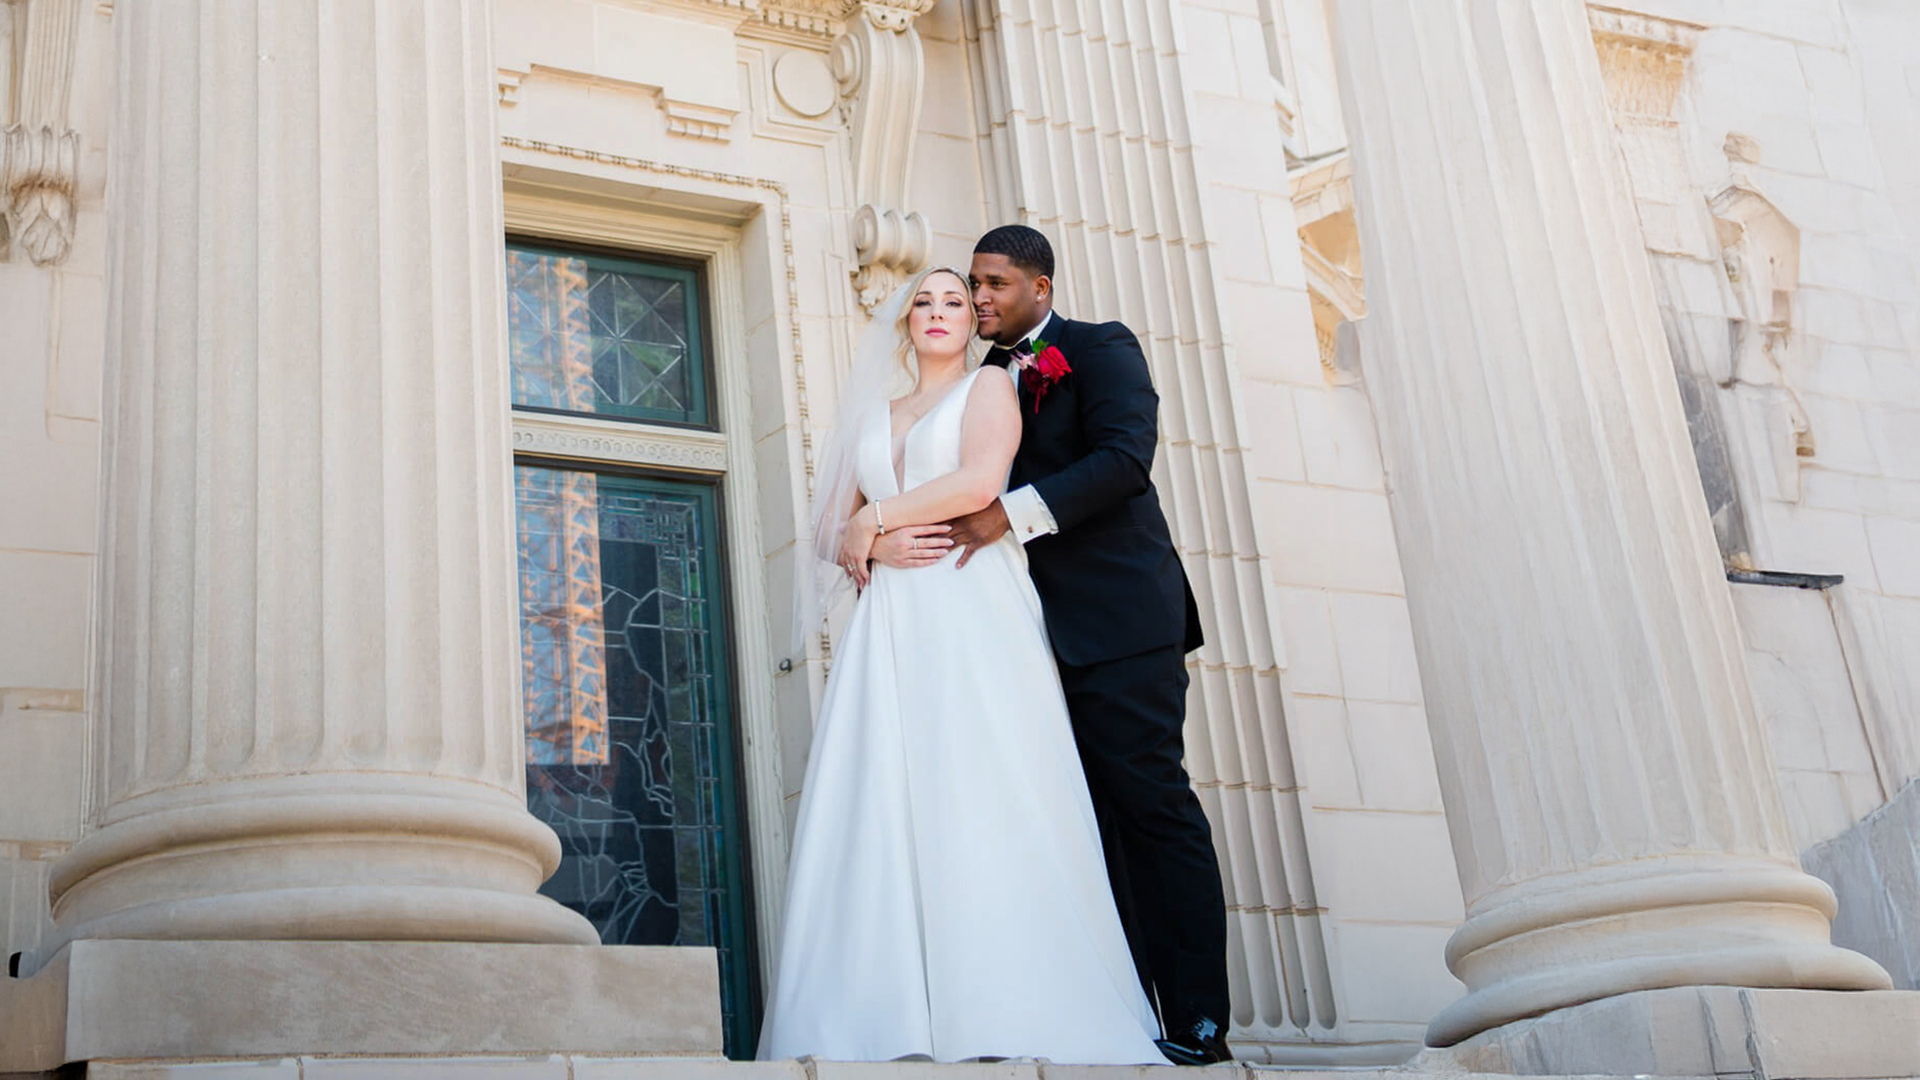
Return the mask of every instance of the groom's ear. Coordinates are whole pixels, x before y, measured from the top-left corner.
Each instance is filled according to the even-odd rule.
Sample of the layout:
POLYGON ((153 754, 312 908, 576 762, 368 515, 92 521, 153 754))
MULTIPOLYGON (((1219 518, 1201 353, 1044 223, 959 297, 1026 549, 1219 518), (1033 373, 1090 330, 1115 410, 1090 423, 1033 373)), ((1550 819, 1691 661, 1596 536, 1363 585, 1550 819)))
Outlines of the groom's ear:
POLYGON ((1050 301, 1052 290, 1052 283, 1049 275, 1039 275, 1034 278, 1036 299, 1043 301, 1050 301))

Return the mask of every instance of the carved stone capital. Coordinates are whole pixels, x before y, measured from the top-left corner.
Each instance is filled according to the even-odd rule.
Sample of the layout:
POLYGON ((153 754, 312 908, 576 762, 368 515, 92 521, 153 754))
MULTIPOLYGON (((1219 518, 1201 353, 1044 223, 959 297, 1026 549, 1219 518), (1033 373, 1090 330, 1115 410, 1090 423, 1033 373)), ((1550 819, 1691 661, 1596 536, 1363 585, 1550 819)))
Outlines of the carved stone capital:
POLYGON ((75 132, 43 127, 36 130, 17 124, 0 131, 0 192, 4 192, 4 213, 0 227, 0 250, 18 248, 37 266, 48 266, 63 260, 70 250, 74 226, 74 191, 77 173, 79 136, 75 132))
POLYGON ((933 0, 860 0, 845 4, 846 32, 835 41, 830 61, 849 117, 852 140, 856 202, 861 206, 853 221, 857 265, 852 277, 862 305, 870 312, 900 280, 924 263, 931 250, 932 228, 924 216, 908 208, 907 196, 914 138, 921 106, 925 71, 924 54, 912 21, 933 6, 933 0))

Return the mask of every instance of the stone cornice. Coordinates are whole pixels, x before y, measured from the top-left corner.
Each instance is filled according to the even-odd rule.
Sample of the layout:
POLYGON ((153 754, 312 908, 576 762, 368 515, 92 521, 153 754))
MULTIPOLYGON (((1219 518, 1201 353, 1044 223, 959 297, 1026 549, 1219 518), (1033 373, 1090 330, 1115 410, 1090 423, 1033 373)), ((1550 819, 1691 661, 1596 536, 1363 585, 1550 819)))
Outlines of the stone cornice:
POLYGON ((1295 167, 1288 174, 1289 195, 1295 207, 1296 227, 1302 227, 1353 206, 1353 197, 1351 188, 1352 166, 1350 154, 1343 150, 1324 158, 1295 167))
POLYGON ((1702 25, 1659 17, 1622 9, 1588 4, 1588 25, 1595 37, 1610 37, 1629 42, 1639 47, 1690 54, 1699 33, 1706 28, 1702 25))
POLYGON ((727 470, 728 456, 725 436, 711 432, 655 427, 641 428, 629 423, 570 416, 544 416, 516 412, 513 419, 513 452, 579 460, 611 460, 625 463, 719 474, 727 470))

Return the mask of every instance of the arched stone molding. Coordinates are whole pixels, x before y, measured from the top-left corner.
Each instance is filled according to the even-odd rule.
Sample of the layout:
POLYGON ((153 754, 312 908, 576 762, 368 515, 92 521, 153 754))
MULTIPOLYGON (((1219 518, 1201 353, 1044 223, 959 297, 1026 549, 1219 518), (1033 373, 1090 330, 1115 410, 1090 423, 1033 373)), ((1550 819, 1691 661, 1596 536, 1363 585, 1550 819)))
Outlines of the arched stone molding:
POLYGON ((919 122, 925 72, 924 53, 913 21, 932 7, 935 0, 861 0, 847 5, 846 32, 833 44, 832 63, 850 118, 856 210, 852 223, 858 265, 851 276, 861 304, 869 312, 931 255, 932 227, 922 213, 908 209, 908 191, 915 133, 919 122))
POLYGON ((68 112, 83 0, 0 0, 0 258, 19 252, 41 267, 56 264, 65 258, 73 241, 80 135, 68 127, 68 112))
POLYGON ((1337 1013, 1327 938, 1306 839, 1304 800, 1283 710, 1281 643, 1271 564, 1258 543, 1248 474, 1249 420, 1239 411, 1218 298, 1224 281, 1203 220, 1176 13, 1158 3, 1124 19, 1099 0, 1065 0, 1045 5, 981 1, 967 6, 981 53, 984 156, 995 220, 1027 222, 1050 236, 1059 262, 1058 308, 1082 318, 1123 318, 1141 339, 1161 401, 1161 438, 1153 474, 1208 631, 1208 645, 1193 659, 1186 734, 1187 765, 1214 829, 1227 898, 1233 1040, 1273 1053, 1337 1054, 1337 1013), (1054 91, 1059 79, 1083 79, 1100 70, 1110 100, 1054 91), (1109 187, 1107 175, 1125 176, 1125 188, 1109 187))

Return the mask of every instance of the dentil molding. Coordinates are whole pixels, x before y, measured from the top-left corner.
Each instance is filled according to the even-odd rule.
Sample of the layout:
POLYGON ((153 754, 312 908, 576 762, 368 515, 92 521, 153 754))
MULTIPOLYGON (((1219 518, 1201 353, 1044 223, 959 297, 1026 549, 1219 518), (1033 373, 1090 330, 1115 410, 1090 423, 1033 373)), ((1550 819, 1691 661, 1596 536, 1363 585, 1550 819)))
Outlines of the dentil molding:
POLYGON ((16 249, 38 266, 54 265, 65 258, 71 248, 80 136, 66 126, 82 0, 0 0, 0 258, 12 258, 16 249))
POLYGON ((1616 117, 1669 125, 1676 124, 1671 115, 1685 79, 1686 65, 1704 26, 1596 5, 1588 5, 1588 23, 1601 64, 1610 107, 1616 117))
POLYGON ((910 273, 925 263, 932 250, 932 228, 925 216, 908 208, 907 197, 914 138, 919 120, 925 77, 924 52, 913 22, 933 6, 934 0, 865 0, 856 4, 833 0, 847 14, 846 32, 835 41, 831 61, 849 117, 853 148, 856 211, 853 221, 857 265, 852 277, 860 302, 869 312, 910 273))

